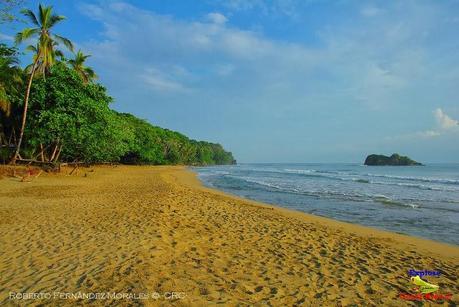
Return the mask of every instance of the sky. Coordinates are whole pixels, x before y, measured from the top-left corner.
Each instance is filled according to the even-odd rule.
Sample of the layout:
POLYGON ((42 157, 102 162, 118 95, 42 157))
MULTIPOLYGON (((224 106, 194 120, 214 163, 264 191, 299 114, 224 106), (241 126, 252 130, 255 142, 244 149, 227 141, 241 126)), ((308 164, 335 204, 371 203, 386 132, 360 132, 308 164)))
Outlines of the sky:
MULTIPOLYGON (((83 51, 92 55, 87 64, 94 68, 114 101, 112 107, 119 111, 132 113, 157 125, 182 132, 191 138, 221 143, 240 162, 361 162, 371 153, 389 154, 397 152, 422 162, 459 162, 459 0, 376 1, 264 0, 139 1, 67 1, 42 1, 43 5, 53 5, 56 12, 66 16, 67 20, 55 28, 56 32, 71 39, 83 51)), ((26 25, 14 24, 0 28, 0 40, 9 43, 14 32, 26 25)), ((38 7, 38 1, 26 1, 26 7, 38 7)))

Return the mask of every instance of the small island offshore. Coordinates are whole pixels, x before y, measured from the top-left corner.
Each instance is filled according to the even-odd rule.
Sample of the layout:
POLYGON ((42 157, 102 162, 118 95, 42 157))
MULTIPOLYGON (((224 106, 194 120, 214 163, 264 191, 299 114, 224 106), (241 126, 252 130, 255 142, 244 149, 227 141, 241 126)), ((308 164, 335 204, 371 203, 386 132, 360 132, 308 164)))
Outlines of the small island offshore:
POLYGON ((365 160, 364 164, 370 166, 422 166, 423 164, 413 160, 410 158, 406 156, 400 156, 399 154, 395 153, 390 156, 374 154, 369 155, 365 160))

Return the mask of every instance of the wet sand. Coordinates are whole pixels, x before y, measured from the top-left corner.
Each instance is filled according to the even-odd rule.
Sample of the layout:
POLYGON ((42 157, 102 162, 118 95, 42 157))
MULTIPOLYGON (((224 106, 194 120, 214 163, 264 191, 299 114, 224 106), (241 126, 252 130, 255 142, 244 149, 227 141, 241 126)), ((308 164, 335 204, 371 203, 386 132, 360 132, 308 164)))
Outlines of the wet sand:
POLYGON ((408 269, 441 271, 440 277, 427 277, 428 281, 440 286, 438 293, 451 293, 453 299, 439 303, 446 306, 459 303, 459 247, 382 231, 287 210, 242 199, 203 187, 193 173, 182 167, 166 167, 106 166, 82 170, 68 177, 68 169, 57 175, 44 174, 30 183, 22 183, 18 178, 4 177, 0 181, 0 304, 15 306, 47 304, 56 306, 71 305, 95 305, 200 306, 220 304, 224 305, 321 306, 374 305, 399 306, 416 304, 399 298, 400 293, 408 293, 413 286, 409 282, 408 269), (41 293, 41 298, 20 299, 30 293, 41 293), (106 292, 119 294, 119 297, 101 297, 106 292), (74 297, 80 295, 97 294, 90 299, 74 297))

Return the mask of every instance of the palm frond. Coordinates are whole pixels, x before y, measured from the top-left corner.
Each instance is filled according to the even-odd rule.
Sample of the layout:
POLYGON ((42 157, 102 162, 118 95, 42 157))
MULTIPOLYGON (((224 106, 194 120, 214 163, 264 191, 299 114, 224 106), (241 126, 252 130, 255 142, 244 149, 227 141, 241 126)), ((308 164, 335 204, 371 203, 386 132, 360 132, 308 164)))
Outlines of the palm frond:
POLYGON ((85 67, 84 72, 85 70, 86 75, 90 78, 87 78, 91 80, 93 79, 97 79, 98 77, 95 73, 93 69, 89 67, 85 67))
POLYGON ((18 64, 19 64, 19 60, 17 58, 13 57, 0 57, 0 71, 7 67, 9 68, 18 64))
POLYGON ((75 55, 74 53, 74 58, 69 60, 68 62, 70 65, 83 81, 85 83, 91 82, 92 81, 97 78, 97 76, 92 68, 88 67, 84 65, 86 60, 86 59, 90 57, 90 55, 85 55, 80 49, 75 55))
POLYGON ((66 19, 66 17, 65 16, 57 15, 52 15, 49 20, 48 27, 50 28, 52 27, 59 22, 66 19))
POLYGON ((56 50, 55 52, 55 56, 61 58, 61 59, 64 58, 64 53, 60 50, 56 50))
POLYGON ((66 38, 59 35, 54 34, 54 39, 58 42, 63 43, 69 50, 73 52, 74 49, 73 44, 70 40, 66 38))
POLYGON ((80 49, 75 55, 73 62, 75 65, 79 65, 83 66, 83 65, 85 62, 91 55, 85 55, 80 49))
MULTIPOLYGON (((20 74, 14 74, 12 77, 12 79, 15 83, 20 84, 24 83, 23 82, 23 79, 22 79, 20 74)), ((16 87, 15 88, 16 90, 16 87)))
POLYGON ((40 30, 37 28, 25 28, 25 29, 17 33, 15 37, 15 43, 18 44, 19 44, 28 39, 34 36, 39 33, 40 30))
POLYGON ((25 48, 26 51, 30 51, 36 53, 38 53, 38 49, 37 47, 33 45, 30 45, 25 48))
POLYGON ((91 57, 91 55, 87 55, 81 54, 82 63, 83 61, 84 63, 87 59, 87 58, 91 57))
MULTIPOLYGON (((32 70, 34 64, 30 64, 26 66, 24 70, 27 74, 30 74, 32 70)), ((39 67, 40 65, 36 68, 36 71, 40 71, 39 67)))
POLYGON ((51 13, 52 7, 53 6, 44 6, 41 4, 39 4, 39 16, 41 25, 45 28, 49 28, 48 23, 49 25, 49 17, 51 13))
POLYGON ((8 118, 11 112, 11 103, 9 102, 7 94, 4 88, 2 87, 0 87, 0 111, 3 111, 8 118))
POLYGON ((28 9, 25 9, 20 12, 27 17, 33 24, 39 27, 40 27, 40 24, 36 16, 32 11, 28 9))

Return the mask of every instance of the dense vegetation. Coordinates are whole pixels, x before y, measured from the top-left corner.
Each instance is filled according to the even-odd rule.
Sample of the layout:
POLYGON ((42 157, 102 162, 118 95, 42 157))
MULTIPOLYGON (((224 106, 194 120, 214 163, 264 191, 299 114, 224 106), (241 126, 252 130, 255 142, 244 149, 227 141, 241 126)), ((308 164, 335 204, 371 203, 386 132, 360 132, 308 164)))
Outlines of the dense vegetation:
POLYGON ((119 122, 123 122, 125 129, 130 130, 131 134, 127 133, 123 134, 131 137, 126 140, 127 150, 121 158, 121 162, 128 163, 180 164, 197 165, 231 164, 235 163, 231 153, 225 151, 221 145, 202 141, 191 140, 182 134, 174 131, 153 126, 146 121, 138 118, 130 114, 122 113, 116 113, 119 122))
POLYGON ((130 114, 119 113, 109 108, 112 98, 108 96, 104 87, 95 82, 96 74, 84 63, 88 56, 78 51, 73 60, 66 60, 57 46, 61 43, 73 52, 73 46, 69 40, 51 33, 51 28, 64 17, 52 14, 51 8, 40 6, 38 16, 28 10, 23 12, 37 28, 26 29, 19 33, 15 39, 19 43, 37 34, 38 45, 26 47, 33 53, 33 63, 24 69, 18 66, 18 49, 0 43, 0 162, 7 163, 28 159, 52 162, 62 161, 95 163, 100 162, 118 162, 134 164, 177 164, 200 165, 229 164, 235 163, 231 153, 226 151, 218 144, 192 140, 179 133, 155 126, 130 114))
POLYGON ((422 165, 422 164, 413 160, 406 156, 400 156, 399 154, 395 153, 390 156, 391 157, 383 155, 372 154, 368 156, 367 157, 364 164, 366 165, 377 166, 403 166, 422 165))
POLYGON ((232 154, 224 150, 222 145, 192 140, 177 132, 155 126, 130 114, 119 113, 109 108, 112 98, 108 96, 105 88, 94 81, 97 76, 93 70, 84 64, 88 56, 79 51, 74 54, 74 59, 67 60, 57 47, 63 45, 73 52, 73 46, 70 40, 50 32, 54 26, 65 18, 53 14, 51 7, 40 6, 38 15, 29 10, 22 11, 36 28, 27 28, 17 34, 16 44, 36 36, 38 43, 34 46, 29 46, 25 49, 33 52, 33 63, 24 69, 18 66, 18 49, 0 43, 0 162, 4 163, 28 160, 55 162, 59 161, 96 163, 101 162, 119 162, 133 164, 177 164, 200 165, 229 164, 235 163, 232 154))

